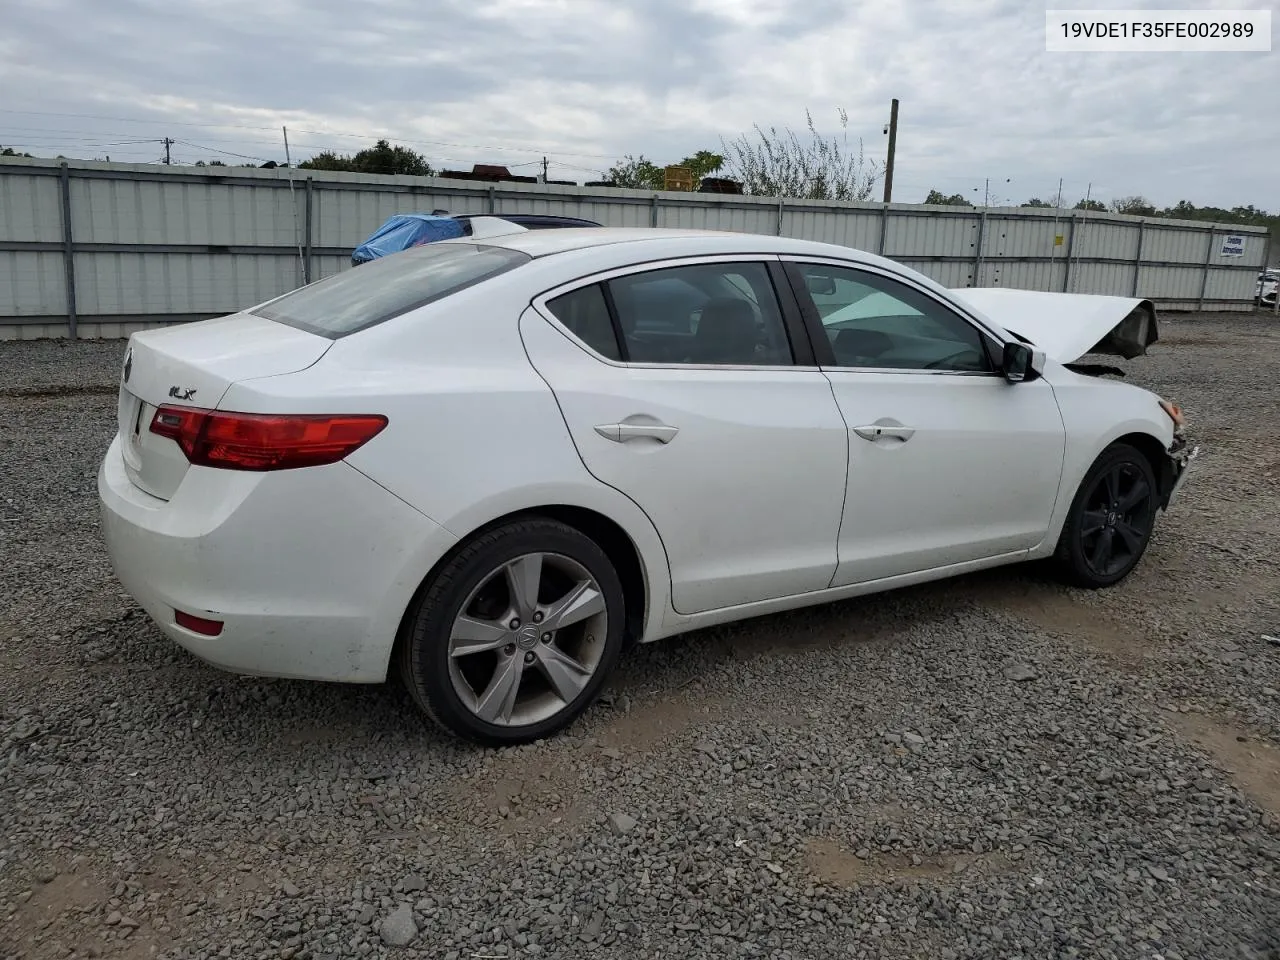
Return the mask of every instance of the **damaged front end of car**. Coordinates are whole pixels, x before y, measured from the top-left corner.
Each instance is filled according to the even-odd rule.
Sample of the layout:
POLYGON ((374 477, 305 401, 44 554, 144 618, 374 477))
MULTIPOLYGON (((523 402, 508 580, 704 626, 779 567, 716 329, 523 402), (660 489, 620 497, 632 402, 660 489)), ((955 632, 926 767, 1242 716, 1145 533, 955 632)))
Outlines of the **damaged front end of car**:
POLYGON ((1186 478, 1191 464, 1199 454, 1199 445, 1193 445, 1189 440, 1186 429, 1186 419, 1180 406, 1168 400, 1160 399, 1159 406, 1170 418, 1174 426, 1173 439, 1166 451, 1164 462, 1160 466, 1157 478, 1159 496, 1157 501, 1159 508, 1166 511, 1172 504, 1186 478))
MULTIPOLYGON (((1153 301, 1144 298, 1060 293, 1002 288, 965 288, 952 291, 956 297, 1020 340, 1037 347, 1073 373, 1094 377, 1125 376, 1125 371, 1115 365, 1082 359, 1087 356, 1132 359, 1143 355, 1159 339, 1158 322, 1153 301)), ((1155 398, 1173 424, 1173 439, 1155 467, 1158 509, 1167 510, 1179 492, 1192 462, 1199 453, 1199 446, 1189 442, 1182 408, 1169 400, 1155 398)))

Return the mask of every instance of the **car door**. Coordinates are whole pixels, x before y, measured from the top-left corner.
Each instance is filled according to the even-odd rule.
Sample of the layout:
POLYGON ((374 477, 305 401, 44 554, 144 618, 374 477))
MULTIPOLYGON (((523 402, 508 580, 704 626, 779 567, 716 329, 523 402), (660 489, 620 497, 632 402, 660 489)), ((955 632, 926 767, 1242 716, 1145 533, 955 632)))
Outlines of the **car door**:
POLYGON ((777 288, 790 289, 776 257, 734 257, 652 264, 581 280, 538 297, 520 322, 529 359, 553 390, 583 462, 594 477, 626 494, 648 514, 663 541, 671 568, 673 606, 687 614, 825 589, 834 573, 848 454, 847 432, 825 376, 816 367, 793 300, 779 301, 777 288))
POLYGON ((996 370, 1001 345, 975 322, 926 288, 873 267, 788 258, 787 271, 799 299, 820 365, 828 377, 850 434, 848 481, 833 586, 864 582, 1011 554, 1033 548, 1045 538, 1059 490, 1065 446, 1065 427, 1051 386, 1042 379, 1012 385, 996 370))

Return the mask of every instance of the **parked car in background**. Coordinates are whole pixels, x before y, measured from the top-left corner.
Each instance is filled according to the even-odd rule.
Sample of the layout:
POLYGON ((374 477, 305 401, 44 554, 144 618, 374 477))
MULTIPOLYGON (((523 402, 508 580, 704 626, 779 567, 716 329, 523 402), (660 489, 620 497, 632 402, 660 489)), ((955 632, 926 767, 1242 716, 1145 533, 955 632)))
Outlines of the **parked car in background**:
POLYGON ((1274 307, 1276 303, 1277 292, 1280 288, 1280 268, 1271 268, 1258 275, 1255 287, 1255 301, 1264 306, 1274 307))
POLYGON ((476 221, 498 220, 531 230, 561 228, 600 227, 599 223, 585 219, 553 215, 527 214, 460 215, 450 216, 446 211, 438 210, 430 214, 396 214, 389 218, 367 239, 352 252, 352 264, 357 265, 422 244, 473 235, 476 221))
POLYGON ((118 578, 169 638, 210 663, 240 673, 347 682, 379 682, 398 671, 422 710, 458 735, 491 745, 529 742, 563 729, 596 697, 625 646, 729 622, 1032 559, 1050 560, 1068 582, 1093 589, 1119 583, 1140 562, 1160 511, 1171 505, 1192 456, 1177 405, 1075 361, 1089 353, 1137 357, 1158 337, 1150 300, 999 289, 949 290, 906 266, 846 247, 774 236, 653 229, 527 229, 483 218, 472 237, 440 241, 330 277, 228 317, 132 334, 120 374, 118 429, 98 473, 104 536, 118 578))

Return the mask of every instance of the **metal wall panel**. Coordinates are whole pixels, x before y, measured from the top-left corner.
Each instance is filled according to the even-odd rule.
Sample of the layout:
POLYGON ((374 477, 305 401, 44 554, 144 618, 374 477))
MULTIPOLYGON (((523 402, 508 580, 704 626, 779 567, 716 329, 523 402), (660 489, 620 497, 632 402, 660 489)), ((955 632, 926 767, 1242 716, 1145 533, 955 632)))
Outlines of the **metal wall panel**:
POLYGON ((1139 230, 1137 224, 1121 224, 1104 221, 1091 216, 1079 219, 1077 226, 1079 230, 1073 249, 1073 257, 1088 258, 1097 258, 1132 261, 1136 256, 1139 230))
POLYGON ((1199 298, 1203 272, 1199 267, 1144 266, 1139 277, 1138 295, 1159 300, 1195 300, 1199 298))
POLYGON ((979 216, 968 214, 960 216, 949 215, 937 216, 890 216, 884 255, 894 259, 906 256, 974 256, 979 226, 979 216))
POLYGON ((707 205, 668 205, 660 207, 659 226, 682 229, 723 230, 755 234, 776 234, 777 209, 774 205, 730 206, 718 207, 707 205))
MULTIPOLYGON (((807 238, 886 255, 950 287, 981 285, 1151 297, 1159 305, 1248 308, 1266 240, 1263 229, 1077 213, 1055 219, 1054 212, 1017 208, 983 211, 869 203, 784 202, 763 199, 521 184, 500 184, 296 171, 291 190, 287 171, 231 168, 196 169, 78 162, 67 163, 78 314, 108 330, 115 315, 137 323, 151 316, 196 316, 231 312, 289 290, 302 283, 309 228, 311 278, 318 279, 349 268, 349 251, 394 213, 445 210, 451 213, 524 212, 584 217, 610 226, 699 228, 807 238), (1222 238, 1230 232, 1246 236, 1244 257, 1222 257, 1222 238), (1140 235, 1142 264, 1134 276, 1140 235)), ((0 325, 68 315, 60 165, 30 160, 0 161, 0 325)))
POLYGON ((984 271, 984 281, 987 285, 1050 292, 1060 292, 1063 266, 1060 262, 1056 267, 1048 262, 1026 262, 993 260, 988 262, 984 271))
POLYGON ((894 260, 919 272, 945 287, 954 288, 970 285, 968 281, 971 268, 969 264, 958 262, 913 261, 909 258, 898 257, 894 260))
POLYGON ((313 282, 336 274, 351 268, 349 257, 315 255, 313 259, 313 282))
POLYGON ((58 179, 54 177, 14 174, 0 177, 0 240, 15 241, 57 242, 62 240, 61 205, 58 179))
POLYGON ((300 268, 296 257, 219 254, 157 254, 97 253, 76 255, 77 305, 81 313, 94 315, 199 314, 232 313, 300 286, 300 268))
MULTIPOLYGON (((433 209, 441 208, 438 197, 402 193, 363 191, 341 191, 317 188, 313 186, 312 211, 312 245, 319 247, 338 247, 353 248, 367 237, 392 215, 406 213, 431 213, 433 209)), ((472 212, 455 206, 451 212, 458 213, 472 212)))
POLYGON ((1204 263, 1207 246, 1207 224, 1205 230, 1198 231, 1171 229, 1157 225, 1149 221, 1144 229, 1143 252, 1143 260, 1167 263, 1183 263, 1199 265, 1204 263))
MULTIPOLYGON (((600 202, 578 203, 576 213, 570 213, 565 215, 576 216, 597 222, 606 226, 632 228, 650 226, 654 214, 649 204, 600 202)), ((656 213, 658 227, 671 226, 668 210, 659 202, 656 213)), ((509 212, 517 212, 520 205, 511 201, 502 201, 505 205, 498 208, 509 212)))
POLYGON ((783 206, 782 235, 789 237, 807 239, 834 244, 877 254, 880 247, 880 237, 884 216, 883 212, 843 211, 837 209, 783 206))
POLYGON ((304 190, 296 187, 292 203, 289 189, 216 184, 139 182, 120 179, 94 180, 76 177, 70 181, 73 236, 77 243, 197 244, 251 246, 293 245, 299 242, 303 221, 304 190))
POLYGON ((1118 296, 1130 296, 1132 281, 1132 265, 1122 263, 1093 263, 1086 262, 1072 264, 1071 283, 1071 292, 1118 296))
POLYGON ((987 255, 991 255, 1020 258, 1062 256, 1065 249, 1065 221, 1060 221, 1056 229, 1064 235, 1064 246, 1054 248, 1055 225, 1053 219, 1037 219, 988 217, 988 233, 994 246, 983 244, 987 255))
POLYGON ((1243 300, 1253 298, 1257 274, 1252 271, 1228 270, 1218 270, 1210 269, 1205 287, 1205 298, 1209 300, 1243 300))
POLYGON ((6 317, 52 316, 65 315, 66 311, 64 261, 61 253, 0 251, 0 323, 6 317))

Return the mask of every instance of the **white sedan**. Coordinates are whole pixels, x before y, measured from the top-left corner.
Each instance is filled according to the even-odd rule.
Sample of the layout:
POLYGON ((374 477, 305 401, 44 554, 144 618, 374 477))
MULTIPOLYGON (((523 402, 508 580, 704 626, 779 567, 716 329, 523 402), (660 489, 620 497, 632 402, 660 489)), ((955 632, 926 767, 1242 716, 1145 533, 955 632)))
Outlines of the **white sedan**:
POLYGON ((1157 336, 1149 301, 1000 290, 950 290, 892 261, 840 246, 759 235, 642 229, 528 230, 479 218, 472 236, 419 247, 331 277, 229 317, 133 334, 125 351, 119 395, 119 428, 99 471, 104 537, 119 579, 169 637, 204 660, 237 673, 348 682, 382 682, 394 667, 425 712, 458 735, 490 745, 532 741, 566 727, 597 695, 624 647, 704 627, 1021 561, 1051 559, 1071 583, 1093 588, 1117 583, 1136 566, 1190 459, 1178 406, 1075 361, 1087 352, 1137 356, 1157 336))

